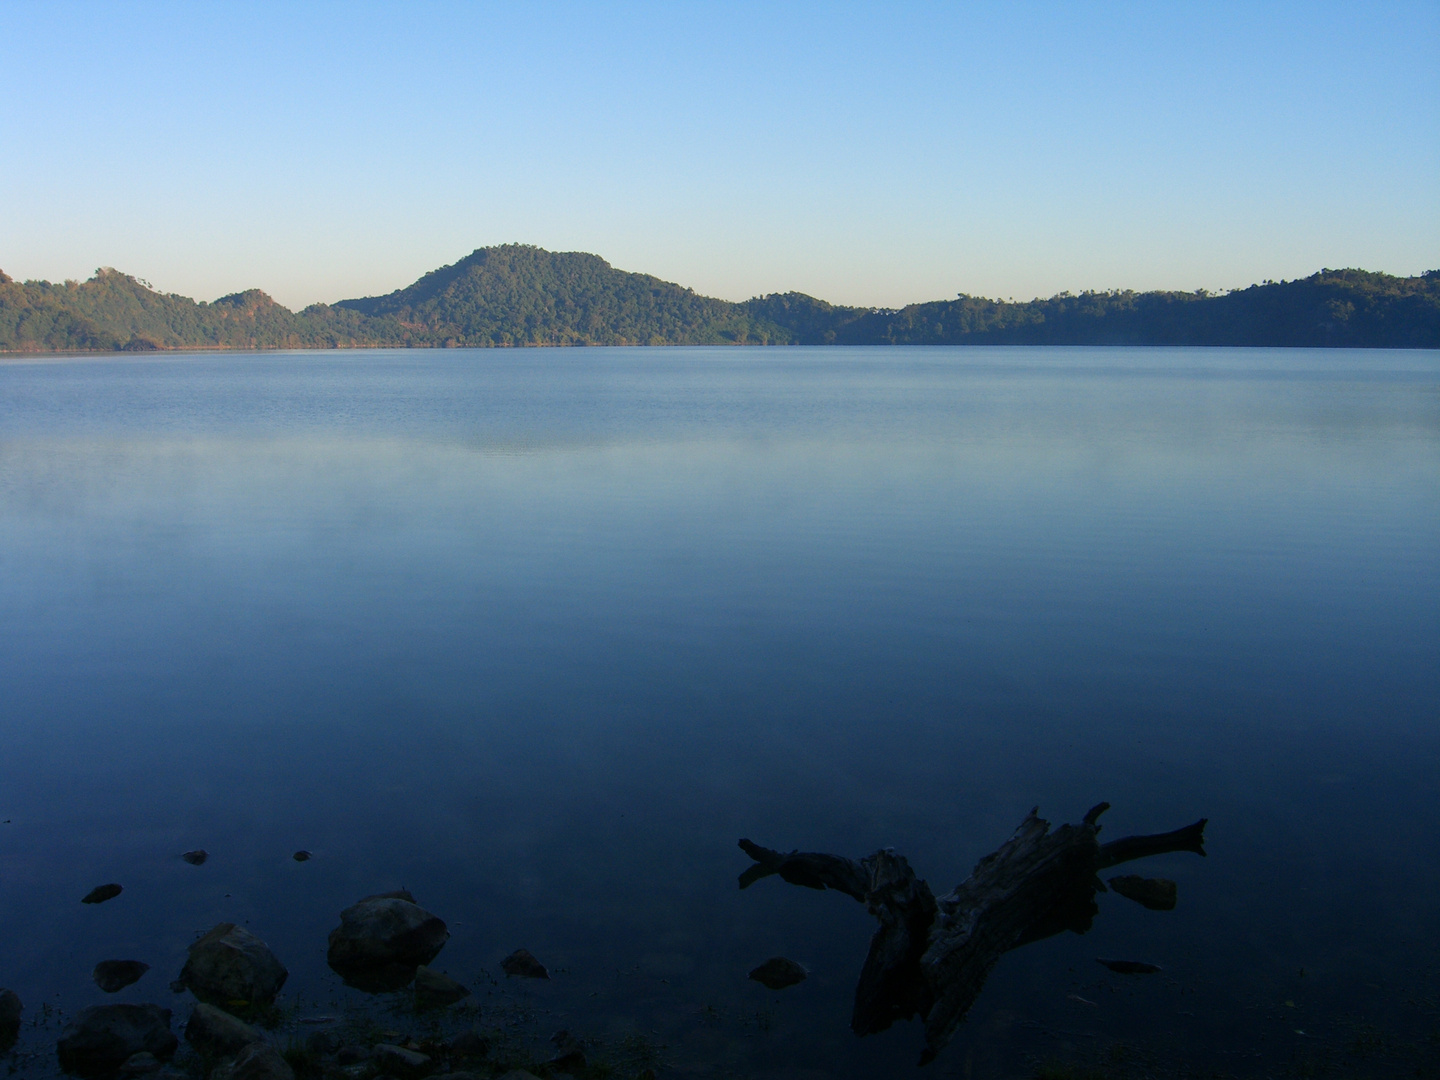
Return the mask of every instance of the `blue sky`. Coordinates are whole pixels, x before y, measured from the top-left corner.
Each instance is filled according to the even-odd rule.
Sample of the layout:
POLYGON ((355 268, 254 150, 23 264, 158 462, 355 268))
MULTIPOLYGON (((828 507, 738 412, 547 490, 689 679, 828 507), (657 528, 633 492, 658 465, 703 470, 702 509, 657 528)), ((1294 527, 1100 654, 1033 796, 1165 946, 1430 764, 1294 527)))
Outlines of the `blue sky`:
POLYGON ((581 250, 730 299, 794 288, 838 302, 893 305, 966 293, 1020 298, 1088 288, 1228 288, 1345 265, 1409 274, 1440 267, 1440 3, 850 4, 76 4, 0 1, 0 268, 20 278, 81 278, 107 264, 202 300, 256 286, 290 305, 389 291, 482 245, 512 241, 581 250))

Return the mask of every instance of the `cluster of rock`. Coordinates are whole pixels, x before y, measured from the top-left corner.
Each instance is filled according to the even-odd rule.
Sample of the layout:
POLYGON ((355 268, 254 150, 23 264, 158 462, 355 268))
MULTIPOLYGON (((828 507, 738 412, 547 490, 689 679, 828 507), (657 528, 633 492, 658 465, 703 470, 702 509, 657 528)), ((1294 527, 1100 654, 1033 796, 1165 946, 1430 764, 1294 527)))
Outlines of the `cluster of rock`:
MULTIPOLYGON (((223 922, 194 942, 172 991, 190 991, 198 1001, 182 1032, 211 1080, 296 1080, 287 1057, 250 1021, 266 1018, 288 977, 288 971, 263 940, 241 926, 223 922)), ((443 920, 419 906, 408 891, 367 896, 341 913, 340 924, 329 936, 328 963, 348 985, 373 993, 397 991, 412 985, 417 1010, 442 1009, 471 995, 469 990, 451 977, 429 967, 450 936, 443 920)), ((62 1071, 81 1078, 156 1076, 154 1080, 179 1080, 187 1075, 167 1065, 179 1048, 170 1010, 153 1004, 105 1004, 84 1009, 65 1025, 55 1047, 62 1071)), ((473 1080, 460 1066, 483 1062, 491 1047, 479 1032, 467 1032, 445 1043, 350 1045, 329 1031, 314 1033, 298 1052, 335 1080, 358 1080, 378 1076, 409 1080, 425 1077, 473 1080)), ((92 976, 102 990, 113 993, 141 979, 149 965, 134 960, 112 960, 99 963, 92 976)), ((15 1043, 23 1006, 14 992, 0 989, 0 1051, 15 1043)), ((556 1035, 557 1054, 550 1071, 585 1068, 583 1047, 566 1032, 556 1035)), ((548 979, 546 967, 523 949, 502 962, 506 974, 548 979)), ((203 862, 204 852, 186 852, 187 861, 203 862)), ((512 1072, 509 1080, 523 1080, 530 1073, 512 1072)))

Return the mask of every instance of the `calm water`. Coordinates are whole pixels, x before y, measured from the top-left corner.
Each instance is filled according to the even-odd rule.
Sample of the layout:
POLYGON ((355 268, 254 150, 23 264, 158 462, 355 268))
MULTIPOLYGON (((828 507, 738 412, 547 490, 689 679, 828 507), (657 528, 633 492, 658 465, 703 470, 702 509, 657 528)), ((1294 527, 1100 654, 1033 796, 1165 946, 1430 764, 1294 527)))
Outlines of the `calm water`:
MULTIPOLYGON (((291 968, 287 993, 328 1003, 356 999, 324 967, 325 935, 358 896, 403 885, 452 926, 438 965, 476 987, 522 944, 560 972, 551 984, 509 989, 537 1011, 536 1034, 564 1026, 612 1040, 645 1035, 680 1075, 916 1076, 917 1024, 858 1041, 848 1033, 850 997, 873 925, 859 904, 768 880, 741 894, 738 839, 860 856, 893 845, 941 892, 1008 836, 1032 805, 1057 824, 1109 799, 1105 837, 1170 829, 1207 815, 1210 857, 1171 856, 1135 866, 1179 881, 1179 909, 1157 914, 1108 895, 1090 935, 1053 938, 1008 955, 933 1076, 1020 1077, 1045 1058, 1191 1064, 1249 1076, 1312 1068, 1436 1068, 1440 1031, 1440 357, 1432 352, 977 349, 446 351, 0 362, 0 820, 0 985, 70 1011, 104 999, 88 976, 100 958, 143 958, 156 969, 116 999, 187 1006, 167 990, 195 933, 223 919, 249 923, 291 968), (775 953, 804 962, 810 980, 778 995, 744 977, 775 953), (1166 971, 1145 981, 1108 974, 1096 955, 1152 960, 1166 971), (107 880, 126 892, 97 908, 76 901, 107 880), (193 846, 212 852, 199 869, 177 858, 193 846)), ((26 1032, 21 1051, 44 1052, 55 1031, 26 1032)))

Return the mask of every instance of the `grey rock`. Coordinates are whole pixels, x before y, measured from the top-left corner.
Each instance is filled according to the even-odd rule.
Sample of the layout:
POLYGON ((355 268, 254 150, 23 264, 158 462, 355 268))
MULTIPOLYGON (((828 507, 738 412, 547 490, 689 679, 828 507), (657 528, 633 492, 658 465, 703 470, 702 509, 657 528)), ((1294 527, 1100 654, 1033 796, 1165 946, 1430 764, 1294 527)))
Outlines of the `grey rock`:
POLYGON ((759 982, 771 989, 783 989, 797 984, 805 979, 808 973, 800 964, 783 957, 773 957, 749 972, 749 978, 759 982))
POLYGON ((502 1075, 498 1080, 541 1080, 535 1074, 523 1069, 514 1069, 502 1075))
POLYGON ((113 883, 98 886, 93 889, 82 898, 81 902, 85 904, 98 904, 109 900, 121 894, 123 890, 121 885, 113 883))
POLYGON ((238 1053, 251 1043, 262 1041, 262 1035, 257 1029, 219 1008, 203 1003, 197 1003, 184 1029, 185 1039, 202 1055, 214 1057, 227 1057, 238 1053))
POLYGON ((172 1056, 179 1041, 170 1029, 171 1011, 152 1004, 113 1004, 90 1007, 81 1011, 63 1030, 56 1044, 60 1067, 66 1072, 85 1077, 98 1076, 114 1072, 134 1055, 144 1051, 163 1061, 172 1056))
POLYGON ((339 1049, 336 1054, 337 1062, 342 1066, 349 1066, 358 1065, 368 1061, 372 1055, 372 1051, 367 1047, 356 1045, 347 1045, 339 1049))
POLYGON ((139 961, 129 960, 106 960, 97 964, 92 973, 93 980, 101 990, 107 993, 114 993, 138 981, 149 969, 149 965, 139 961))
POLYGON ((509 976, 543 979, 549 979, 548 969, 527 950, 522 948, 516 950, 501 962, 502 970, 509 976))
POLYGON ((295 1075, 291 1066, 274 1046, 264 1041, 249 1044, 239 1054, 234 1061, 217 1067, 211 1074, 211 1080, 295 1080, 295 1075))
POLYGON ((159 1071, 163 1064, 151 1053, 147 1051, 140 1051, 129 1058, 119 1067, 119 1073, 123 1076, 130 1076, 147 1074, 159 1071))
POLYGON ((193 865, 202 865, 208 858, 208 852, 203 849, 196 849, 182 853, 181 858, 187 863, 193 865))
POLYGON ((292 854, 293 860, 297 862, 305 862, 310 860, 313 856, 311 852, 307 850, 298 850, 292 854))
POLYGON ((431 1063, 431 1058, 424 1054, 391 1044, 381 1043, 374 1048, 373 1059, 376 1065, 382 1070, 388 1070, 403 1076, 417 1075, 427 1070, 431 1063))
POLYGON ((233 1012, 270 1005, 288 977, 288 972, 263 941, 248 931, 231 923, 221 923, 188 948, 189 957, 180 974, 180 979, 197 999, 233 1012))
POLYGON ((442 1008, 470 996, 471 991, 453 978, 422 965, 416 968, 414 976, 414 985, 417 1008, 422 1009, 442 1008))
POLYGON ((351 986, 370 992, 397 990, 409 983, 418 967, 429 963, 440 952, 449 936, 445 923, 436 916, 415 904, 409 893, 402 892, 368 897, 341 912, 341 925, 329 934, 328 964, 351 986))
POLYGON ((431 1078, 431 1080, 480 1080, 479 1075, 473 1072, 462 1070, 440 1074, 431 1078))

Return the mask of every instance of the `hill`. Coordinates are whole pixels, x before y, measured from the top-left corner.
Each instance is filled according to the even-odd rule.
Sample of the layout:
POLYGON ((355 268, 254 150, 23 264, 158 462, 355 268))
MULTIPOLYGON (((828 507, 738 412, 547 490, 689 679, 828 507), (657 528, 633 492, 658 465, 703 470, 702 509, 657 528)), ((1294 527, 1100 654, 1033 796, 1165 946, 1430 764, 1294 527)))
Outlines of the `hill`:
POLYGON ((106 268, 86 282, 17 282, 0 272, 0 352, 26 352, 176 349, 272 349, 564 345, 800 344, 994 344, 1319 346, 1440 348, 1440 270, 1408 279, 1359 270, 1323 270, 1305 279, 1265 283, 1225 294, 1115 291, 1060 295, 1018 303, 965 296, 889 309, 836 306, 801 293, 773 294, 738 303, 711 298, 649 275, 618 270, 594 254, 551 252, 525 244, 483 248, 388 295, 318 304, 294 313, 256 289, 205 302, 156 291, 132 276, 106 268))

